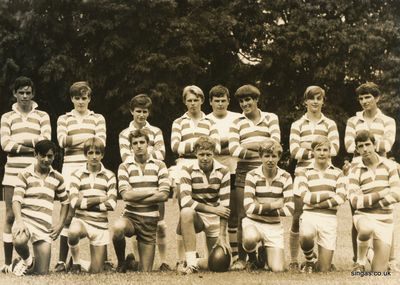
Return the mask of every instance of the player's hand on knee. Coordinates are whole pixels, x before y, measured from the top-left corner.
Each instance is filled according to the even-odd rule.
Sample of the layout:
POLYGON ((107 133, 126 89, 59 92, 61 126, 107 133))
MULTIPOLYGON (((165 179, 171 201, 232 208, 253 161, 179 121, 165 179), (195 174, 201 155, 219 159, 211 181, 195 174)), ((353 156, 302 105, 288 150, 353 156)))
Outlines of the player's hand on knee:
POLYGON ((217 215, 223 218, 224 218, 228 219, 230 214, 230 209, 223 206, 218 206, 214 208, 215 211, 213 212, 217 215))
POLYGON ((61 232, 63 228, 63 224, 60 224, 52 226, 50 236, 53 239, 51 240, 56 240, 61 232))

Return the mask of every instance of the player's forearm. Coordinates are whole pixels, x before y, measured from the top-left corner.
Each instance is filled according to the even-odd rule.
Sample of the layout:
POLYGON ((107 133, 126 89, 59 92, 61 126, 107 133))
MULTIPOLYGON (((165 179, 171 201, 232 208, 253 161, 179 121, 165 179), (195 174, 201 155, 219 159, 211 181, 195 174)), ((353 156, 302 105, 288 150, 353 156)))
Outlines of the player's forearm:
POLYGON ((125 191, 121 193, 122 196, 124 201, 133 202, 141 201, 143 199, 151 196, 154 194, 154 190, 146 190, 136 191, 132 190, 134 191, 125 191))
POLYGON ((195 208, 196 211, 207 213, 211 213, 213 214, 215 213, 214 208, 214 207, 207 205, 203 203, 198 202, 195 208))
POLYGON ((21 203, 18 201, 13 201, 12 204, 12 209, 14 214, 15 220, 16 221, 20 221, 22 220, 21 209, 21 203))
POLYGON ((219 236, 225 239, 227 235, 228 220, 224 218, 221 217, 220 220, 220 234, 219 236))
POLYGON ((167 201, 168 197, 168 193, 166 192, 158 192, 149 197, 145 198, 140 201, 140 203, 147 204, 152 204, 156 203, 163 202, 167 201))
POLYGON ((59 223, 61 224, 65 224, 65 221, 67 217, 69 209, 69 204, 61 204, 60 215, 59 223))

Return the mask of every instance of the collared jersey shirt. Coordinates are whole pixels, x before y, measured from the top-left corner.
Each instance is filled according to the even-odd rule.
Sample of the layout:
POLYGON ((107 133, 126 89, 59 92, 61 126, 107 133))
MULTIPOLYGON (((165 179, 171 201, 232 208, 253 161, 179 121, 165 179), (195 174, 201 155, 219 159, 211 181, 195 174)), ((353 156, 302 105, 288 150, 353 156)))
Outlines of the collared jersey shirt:
POLYGON ((34 164, 33 163, 18 174, 18 181, 14 189, 13 202, 18 201, 21 205, 21 212, 24 222, 29 223, 47 233, 51 233, 54 199, 57 196, 61 204, 69 204, 69 199, 68 194, 65 189, 64 182, 62 175, 51 167, 49 174, 43 179, 36 174, 34 170, 34 164))
POLYGON ((348 119, 345 132, 345 146, 348 153, 355 153, 355 141, 356 133, 362 130, 368 130, 373 134, 375 139, 376 151, 382 154, 385 154, 390 151, 395 141, 396 133, 396 124, 394 119, 390 117, 383 114, 379 108, 375 117, 369 125, 363 116, 363 111, 357 112, 356 115, 348 119))
MULTIPOLYGON (((212 112, 206 116, 211 119, 215 124, 216 128, 217 128, 220 139, 220 141, 229 141, 230 129, 231 125, 232 125, 234 120, 241 116, 241 114, 235 112, 227 111, 227 115, 223 118, 217 118, 212 112)), ((217 161, 229 168, 231 173, 234 174, 236 170, 237 162, 238 158, 234 157, 229 154, 220 154, 215 157, 217 161)), ((229 151, 229 145, 228 145, 224 151, 229 151)), ((221 153, 223 148, 221 144, 221 153)))
POLYGON ((13 104, 11 111, 2 115, 0 132, 2 149, 8 154, 3 181, 3 185, 14 186, 18 182, 17 175, 25 168, 36 161, 34 157, 33 151, 30 153, 21 153, 20 150, 22 145, 33 148, 38 141, 45 139, 51 140, 51 130, 50 119, 47 113, 43 111, 37 110, 38 105, 35 101, 33 103, 32 109, 26 116, 19 111, 17 107, 17 103, 13 104))
POLYGON ((356 209, 356 213, 373 214, 378 219, 389 223, 393 222, 393 208, 392 204, 396 203, 400 201, 400 181, 396 163, 383 157, 379 157, 379 162, 375 169, 372 169, 365 165, 362 160, 352 167, 349 176, 348 195, 352 206, 356 209), (390 191, 378 202, 372 205, 372 197, 378 195, 378 192, 388 190, 390 191))
POLYGON ((86 158, 83 151, 83 145, 86 140, 95 136, 101 139, 105 146, 106 142, 106 123, 103 115, 95 113, 91 111, 85 116, 81 117, 77 116, 73 110, 59 117, 57 123, 57 137, 60 147, 64 148, 64 163, 82 164, 86 163, 86 158), (66 145, 67 136, 72 136, 72 145, 66 145))
POLYGON ((220 206, 229 207, 230 195, 230 173, 228 168, 224 166, 214 159, 213 164, 213 168, 208 179, 206 175, 200 167, 196 159, 192 165, 183 167, 180 183, 180 203, 181 207, 189 207, 195 210, 199 203, 205 204, 214 207, 220 206))
POLYGON ((107 212, 115 210, 117 199, 116 178, 113 172, 105 168, 102 164, 99 172, 94 173, 87 170, 87 165, 77 170, 72 174, 70 186, 70 195, 71 205, 75 210, 75 217, 79 218, 85 221, 89 224, 100 229, 108 229, 108 216, 107 212), (94 198, 98 198, 100 197, 107 197, 107 200, 95 206, 88 208, 88 199, 94 198))
POLYGON ((278 167, 276 176, 272 180, 270 184, 264 174, 262 169, 263 165, 261 165, 247 174, 244 189, 244 207, 248 218, 265 223, 280 223, 280 216, 292 216, 294 209, 292 178, 290 174, 284 170, 283 170, 278 167), (284 202, 284 206, 279 209, 266 212, 262 210, 262 204, 274 202, 281 199, 284 202))
MULTIPOLYGON (((133 156, 129 156, 119 167, 118 172, 118 181, 119 191, 121 194, 125 191, 142 191, 151 190, 164 191, 169 193, 170 189, 170 183, 168 170, 164 162, 151 158, 146 161, 144 171, 142 171, 141 167, 135 160, 133 156)), ((125 201, 125 212, 138 215, 150 217, 159 217, 159 210, 158 203, 151 204, 140 204, 140 202, 133 202, 125 201)))
POLYGON ((291 125, 290 136, 290 149, 291 157, 297 160, 297 167, 306 167, 312 164, 313 159, 311 145, 314 139, 318 136, 326 136, 330 142, 331 146, 330 150, 330 154, 332 157, 337 155, 340 146, 337 126, 335 122, 321 114, 320 120, 314 124, 308 118, 306 113, 305 115, 291 125))
POLYGON ((194 151, 194 144, 197 139, 201 136, 206 136, 210 137, 215 140, 216 144, 216 153, 220 153, 221 148, 220 144, 219 135, 214 123, 202 112, 202 117, 198 120, 196 125, 194 120, 188 116, 187 112, 182 116, 174 121, 172 125, 171 140, 171 147, 172 151, 180 156, 187 158, 190 157, 195 158, 194 151))
POLYGON ((246 158, 246 149, 241 146, 242 143, 260 142, 266 138, 271 138, 280 143, 280 132, 278 116, 276 114, 267 112, 262 112, 259 110, 261 116, 260 120, 256 123, 249 119, 243 114, 234 121, 230 129, 229 146, 229 150, 232 156, 239 158, 238 168, 244 166, 251 166, 245 168, 253 169, 259 166, 261 162, 261 158, 251 158, 253 159, 246 158))
POLYGON ((310 165, 302 169, 298 174, 295 179, 296 180, 295 185, 298 185, 294 192, 295 195, 303 198, 303 210, 327 214, 336 215, 337 211, 339 205, 343 204, 346 198, 346 191, 345 187, 346 179, 341 170, 335 167, 331 164, 323 172, 315 168, 314 163, 311 163, 310 165), (318 203, 319 207, 314 206, 318 203))
MULTIPOLYGON (((146 131, 149 137, 148 150, 149 155, 154 158, 160 160, 165 160, 165 146, 163 136, 161 129, 151 125, 147 121, 146 124, 142 129, 146 131)), ((132 121, 129 126, 129 127, 125 129, 120 133, 119 137, 119 141, 120 153, 122 161, 126 161, 126 158, 133 155, 130 145, 129 138, 129 134, 134 131, 139 129, 134 126, 134 122, 132 121)))

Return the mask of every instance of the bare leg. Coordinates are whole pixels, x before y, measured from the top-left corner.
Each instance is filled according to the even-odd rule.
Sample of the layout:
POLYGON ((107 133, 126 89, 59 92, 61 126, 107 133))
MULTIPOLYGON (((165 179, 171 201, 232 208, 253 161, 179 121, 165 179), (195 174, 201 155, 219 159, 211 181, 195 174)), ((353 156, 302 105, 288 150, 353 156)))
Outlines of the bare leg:
POLYGON ((33 244, 34 255, 35 257, 35 273, 40 274, 48 274, 49 270, 50 261, 51 255, 51 244, 45 241, 38 241, 33 244))
POLYGON ((284 270, 284 250, 280 248, 268 247, 266 247, 267 253, 268 265, 274 273, 275 272, 283 272, 284 270))
POLYGON ((371 267, 372 271, 376 272, 380 272, 387 271, 390 253, 390 245, 380 240, 375 240, 373 241, 374 251, 374 256, 371 267))
POLYGON ((318 255, 319 271, 323 272, 327 272, 330 271, 333 258, 334 251, 332 250, 330 250, 320 246, 318 246, 318 255))
POLYGON ((90 245, 91 262, 90 269, 90 273, 98 273, 103 271, 104 265, 104 260, 105 262, 104 256, 105 258, 106 245, 100 246, 98 246, 90 245))
POLYGON ((152 270, 154 260, 155 250, 155 244, 148 244, 141 241, 138 241, 138 245, 140 261, 140 271, 147 272, 153 271, 152 270))
POLYGON ((11 265, 12 261, 13 249, 13 238, 11 233, 13 222, 14 224, 14 215, 12 209, 12 199, 14 191, 14 187, 12 186, 4 186, 3 188, 3 192, 5 204, 5 222, 3 232, 3 243, 5 263, 7 265, 11 265))

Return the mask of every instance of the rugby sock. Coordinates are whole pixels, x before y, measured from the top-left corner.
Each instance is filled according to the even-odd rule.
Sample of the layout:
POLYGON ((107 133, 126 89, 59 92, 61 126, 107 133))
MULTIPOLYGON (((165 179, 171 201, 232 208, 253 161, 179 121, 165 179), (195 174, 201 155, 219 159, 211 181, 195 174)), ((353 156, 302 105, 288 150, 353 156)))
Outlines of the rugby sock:
POLYGON ((33 259, 31 255, 29 255, 28 258, 24 259, 24 262, 25 264, 28 268, 31 267, 32 263, 33 263, 33 259))
POLYGON ((123 238, 119 240, 117 239, 113 239, 113 243, 115 252, 117 257, 118 262, 118 266, 122 265, 125 260, 125 252, 126 244, 125 237, 123 237, 123 238))
POLYGON ((178 235, 177 233, 176 237, 177 245, 178 261, 184 261, 185 259, 185 250, 184 246, 183 239, 182 235, 178 235))
POLYGON ((132 251, 134 255, 137 260, 139 259, 138 247, 138 243, 136 238, 131 238, 132 246, 132 251))
POLYGON ((298 262, 298 255, 300 247, 299 237, 299 233, 297 232, 290 231, 289 239, 290 249, 291 258, 291 262, 298 262))
POLYGON ((232 252, 232 258, 234 259, 237 257, 238 253, 238 248, 237 231, 237 227, 228 227, 228 233, 229 241, 232 252))
POLYGON ((304 250, 303 248, 303 252, 305 256, 307 262, 310 262, 315 263, 316 261, 316 255, 314 253, 314 249, 312 248, 309 250, 304 250))
POLYGON ((12 261, 13 250, 12 235, 11 233, 3 233, 3 246, 4 250, 5 264, 7 265, 11 265, 12 261))
POLYGON ((357 259, 357 263, 361 265, 365 265, 366 263, 366 256, 369 245, 369 240, 365 241, 360 241, 358 238, 357 241, 358 246, 357 259))
POLYGON ((69 245, 69 247, 71 251, 71 253, 73 264, 80 264, 80 260, 79 256, 80 252, 79 243, 75 245, 69 245))
POLYGON ((162 263, 166 263, 166 259, 167 247, 166 237, 158 237, 157 235, 157 244, 159 252, 160 262, 162 263))
MULTIPOLYGON (((68 232, 65 236, 65 229, 63 229, 60 236, 60 248, 59 257, 59 261, 61 261, 65 263, 67 259, 68 255, 69 248, 68 245, 68 232)), ((67 229, 66 232, 68 231, 67 229)))
POLYGON ((197 260, 196 251, 192 251, 190 252, 186 252, 185 254, 187 265, 188 266, 192 266, 197 267, 197 260))

